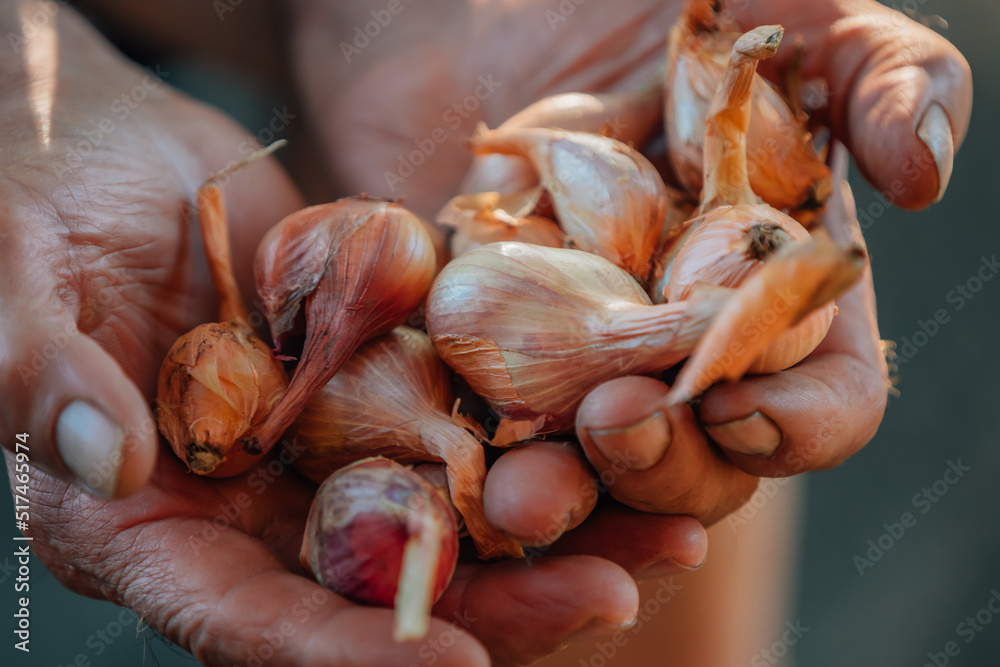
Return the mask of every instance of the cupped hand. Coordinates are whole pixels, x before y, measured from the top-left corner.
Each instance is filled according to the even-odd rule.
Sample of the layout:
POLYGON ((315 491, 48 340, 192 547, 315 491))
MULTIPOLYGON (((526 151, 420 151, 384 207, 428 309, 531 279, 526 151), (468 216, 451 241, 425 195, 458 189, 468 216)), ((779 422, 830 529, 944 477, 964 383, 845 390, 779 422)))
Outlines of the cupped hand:
MULTIPOLYGON (((539 558, 494 564, 460 563, 452 583, 436 606, 426 638, 416 642, 392 643, 393 610, 359 606, 336 595, 302 575, 298 559, 305 519, 316 487, 289 466, 299 452, 293 441, 276 446, 274 454, 238 478, 217 480, 192 476, 181 461, 162 448, 153 480, 130 497, 106 502, 37 470, 31 480, 33 550, 43 563, 71 590, 133 608, 145 622, 208 665, 259 664, 276 665, 436 665, 460 667, 495 664, 527 664, 551 652, 569 640, 599 635, 632 623, 638 610, 638 593, 631 575, 667 557, 686 562, 703 558, 704 532, 692 518, 661 517, 639 524, 628 510, 619 510, 614 522, 624 529, 642 533, 644 539, 627 549, 606 542, 607 525, 575 531, 575 555, 554 557, 558 549, 539 558)), ((661 576, 683 569, 669 564, 649 573, 661 576)), ((7 452, 11 472, 13 456, 7 452)))
MULTIPOLYGON (((601 92, 634 90, 661 73, 666 36, 684 3, 643 0, 563 6, 535 0, 469 3, 446 0, 406 8, 369 39, 358 38, 372 18, 367 7, 353 11, 322 0, 303 1, 294 29, 298 76, 334 171, 344 189, 402 198, 419 212, 430 216, 454 193, 471 159, 464 143, 480 120, 493 127, 540 97, 566 91, 601 92)), ((879 344, 870 276, 838 302, 840 312, 826 340, 806 361, 784 372, 711 388, 697 407, 660 408, 666 386, 646 378, 621 378, 598 389, 579 409, 577 426, 588 456, 598 473, 614 477, 613 494, 637 508, 665 512, 686 512, 711 523, 748 500, 760 475, 787 475, 834 466, 862 447, 875 433, 886 405, 886 367, 879 344)), ((920 208, 939 200, 948 182, 955 153, 967 130, 972 103, 969 65, 949 42, 929 29, 871 0, 825 0, 818 2, 728 0, 720 6, 745 29, 764 24, 784 24, 787 44, 802 42, 801 77, 825 80, 828 99, 816 116, 851 151, 867 178, 900 207, 920 208)), ((860 239, 849 192, 831 203, 825 224, 835 239, 860 239)), ((760 68, 763 75, 780 82, 796 54, 790 45, 760 68)))
MULTIPOLYGON (((138 69, 114 52, 68 8, 3 59, 2 125, 5 158, 0 180, 0 393, 0 432, 30 434, 32 464, 65 482, 78 482, 100 497, 126 496, 141 487, 151 475, 160 440, 150 407, 161 362, 174 340, 200 323, 217 319, 216 300, 189 207, 200 181, 255 148, 250 135, 220 114, 169 89, 169 72, 138 69)), ((266 229, 302 203, 294 187, 276 162, 265 160, 233 178, 228 187, 235 266, 248 296, 254 247, 266 229)))
MULTIPOLYGON (((436 665, 487 665, 487 651, 508 663, 530 662, 572 637, 627 623, 635 614, 639 599, 630 574, 675 553, 679 560, 698 560, 704 533, 693 521, 668 517, 648 529, 645 546, 626 554, 606 550, 600 537, 571 557, 495 565, 462 565, 439 606, 426 641, 407 644, 390 643, 391 611, 358 607, 302 577, 296 557, 314 486, 287 468, 295 448, 276 453, 237 479, 209 480, 192 475, 160 442, 149 406, 162 357, 179 334, 215 317, 216 302, 188 206, 203 178, 249 151, 253 141, 230 120, 171 91, 169 85, 122 61, 70 9, 62 8, 47 41, 33 44, 32 63, 48 63, 49 70, 17 70, 18 59, 7 53, 9 91, 3 97, 7 158, 0 183, 4 208, 0 220, 0 380, 3 396, 0 427, 6 434, 28 432, 32 549, 67 588, 134 608, 151 626, 208 664, 360 664, 420 664, 434 654, 436 665)), ((275 162, 266 160, 246 168, 226 185, 235 267, 245 294, 252 301, 251 261, 258 240, 273 223, 302 204, 294 188, 275 162)), ((21 486, 13 453, 5 452, 10 476, 21 486)))

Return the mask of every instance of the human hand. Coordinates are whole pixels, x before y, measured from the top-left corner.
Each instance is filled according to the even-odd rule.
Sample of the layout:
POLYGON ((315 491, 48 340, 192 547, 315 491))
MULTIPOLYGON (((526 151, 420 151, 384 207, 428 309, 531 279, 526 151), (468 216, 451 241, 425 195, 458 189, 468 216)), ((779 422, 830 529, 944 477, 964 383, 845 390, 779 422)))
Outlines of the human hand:
MULTIPOLYGON (((648 528, 646 546, 627 553, 604 553, 601 539, 589 548, 602 558, 575 556, 538 564, 462 565, 435 614, 468 624, 468 635, 437 619, 426 642, 397 645, 389 642, 392 612, 355 606, 303 577, 296 557, 314 486, 287 469, 291 448, 235 479, 211 480, 193 476, 159 441, 149 406, 163 355, 179 334, 216 317, 214 294, 186 206, 200 182, 236 155, 247 138, 233 123, 169 90, 167 85, 126 64, 68 9, 60 9, 54 28, 59 57, 48 70, 18 73, 27 84, 4 96, 8 159, 0 189, 7 207, 0 221, 0 267, 5 279, 0 295, 3 402, 0 423, 5 433, 29 432, 32 547, 44 564, 71 590, 134 608, 152 627, 208 664, 229 665, 257 658, 269 664, 408 664, 434 652, 440 665, 487 664, 485 647, 505 661, 522 662, 549 652, 573 634, 624 623, 634 616, 639 599, 629 572, 670 556, 697 563, 704 533, 693 520, 666 518, 648 528), (45 97, 47 76, 54 76, 55 97, 45 97), (96 410, 117 425, 101 428, 96 410), (129 102, 107 106, 125 93, 129 102)), ((275 163, 263 160, 235 176, 227 186, 234 261, 245 294, 252 294, 251 265, 257 242, 269 226, 302 204, 293 186, 275 163)), ((0 65, 14 71, 21 61, 10 54, 0 65)), ((16 481, 14 454, 6 452, 9 475, 16 481)), ((35 63, 53 52, 35 51, 35 63)), ((51 40, 28 48, 52 49, 51 40)))

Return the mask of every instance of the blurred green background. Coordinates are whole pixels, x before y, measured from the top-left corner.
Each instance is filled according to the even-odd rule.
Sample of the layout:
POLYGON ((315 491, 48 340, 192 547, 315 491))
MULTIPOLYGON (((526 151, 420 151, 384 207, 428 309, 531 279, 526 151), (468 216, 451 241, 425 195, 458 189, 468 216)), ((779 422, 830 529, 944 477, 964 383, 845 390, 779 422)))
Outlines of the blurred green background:
MULTIPOLYGON (((912 0, 899 6, 915 6, 922 15, 942 15, 950 25, 944 33, 970 60, 975 80, 975 104, 968 138, 958 156, 949 191, 943 202, 919 214, 884 208, 856 172, 852 177, 873 265, 883 339, 914 343, 899 371, 899 396, 891 399, 882 427, 872 443, 838 469, 809 477, 796 617, 811 629, 797 647, 797 663, 807 667, 924 665, 953 641, 960 651, 946 663, 960 667, 1000 665, 1000 617, 982 611, 1000 586, 1000 393, 997 383, 1000 353, 994 345, 1000 324, 1000 280, 989 281, 959 308, 952 291, 971 280, 986 260, 1000 254, 1000 212, 989 200, 1000 191, 1000 89, 993 74, 1000 60, 1000 5, 995 2, 912 0), (860 574, 855 556, 864 557, 879 540, 884 553, 860 574), (954 485, 941 482, 952 461, 969 468, 954 485), (885 525, 897 523, 906 511, 917 521, 896 538, 885 525), (950 319, 931 335, 921 335, 940 308, 950 319), (936 501, 918 499, 927 488, 936 501)), ((11 649, 15 595, 14 521, 4 521, 0 533, 0 615, 4 620, 0 664, 40 666, 85 665, 192 665, 194 659, 138 624, 131 612, 67 592, 33 559, 31 566, 32 651, 29 657, 11 649)), ((246 127, 266 127, 273 107, 292 102, 285 91, 263 90, 230 70, 171 61, 178 74, 170 82, 233 113, 246 127)), ((10 517, 13 508, 9 494, 1 494, 0 516, 10 517)))

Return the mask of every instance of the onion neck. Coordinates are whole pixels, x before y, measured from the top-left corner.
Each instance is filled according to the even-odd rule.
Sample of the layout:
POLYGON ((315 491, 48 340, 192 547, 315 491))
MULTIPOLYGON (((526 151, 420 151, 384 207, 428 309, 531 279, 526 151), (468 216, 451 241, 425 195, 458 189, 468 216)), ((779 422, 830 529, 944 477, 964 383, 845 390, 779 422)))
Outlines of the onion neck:
POLYGON ((410 534, 404 549, 394 604, 395 608, 393 635, 394 641, 399 642, 421 639, 426 635, 438 572, 443 528, 441 519, 428 507, 424 507, 407 521, 407 528, 410 534))
POLYGON ((623 366, 627 365, 630 373, 647 373, 663 371, 677 364, 691 353, 724 299, 714 297, 659 305, 638 305, 616 312, 606 336, 614 341, 614 347, 620 350, 623 366))
POLYGON ((703 169, 704 188, 699 214, 723 205, 747 205, 761 202, 750 186, 747 166, 747 149, 746 136, 749 129, 753 87, 758 62, 774 54, 784 31, 780 26, 763 26, 743 35, 735 44, 721 84, 710 106, 706 123, 703 169))
POLYGON ((318 329, 308 333, 306 343, 293 376, 285 393, 259 427, 250 437, 244 439, 244 448, 256 448, 266 453, 273 446, 301 412, 307 401, 326 384, 347 361, 366 337, 358 322, 344 322, 342 317, 320 325, 318 329))

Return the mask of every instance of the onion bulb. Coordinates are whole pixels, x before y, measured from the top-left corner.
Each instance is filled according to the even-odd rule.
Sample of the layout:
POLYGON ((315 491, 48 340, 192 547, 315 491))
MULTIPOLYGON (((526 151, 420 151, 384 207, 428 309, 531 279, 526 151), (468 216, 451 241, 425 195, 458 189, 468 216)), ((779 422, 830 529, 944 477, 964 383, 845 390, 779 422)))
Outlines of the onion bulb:
POLYGON ((364 341, 403 323, 423 301, 436 270, 434 248, 422 221, 396 202, 362 197, 343 199, 333 203, 306 208, 288 216, 267 233, 258 248, 255 264, 256 284, 275 344, 275 352, 280 352, 303 301, 305 305, 305 345, 287 391, 255 436, 260 446, 270 447, 300 412, 306 401, 321 388, 364 341))
MULTIPOLYGON (((812 245, 798 253, 775 256, 770 272, 753 274, 739 289, 713 288, 680 303, 652 305, 647 295, 624 271, 598 256, 571 249, 559 249, 512 242, 485 245, 454 259, 436 279, 428 298, 427 327, 437 351, 503 419, 534 424, 535 434, 564 433, 573 429, 576 410, 587 393, 603 382, 625 375, 648 374, 668 369, 688 356, 697 344, 702 349, 698 375, 729 371, 726 360, 707 370, 731 345, 743 345, 746 337, 765 344, 781 333, 780 327, 757 332, 753 318, 765 316, 800 277, 841 286, 839 263, 814 263, 812 245), (731 320, 724 321, 725 335, 715 335, 707 348, 698 342, 723 304, 734 299, 741 301, 731 320), (769 278, 775 271, 788 281, 787 285, 769 278)), ((785 322, 799 320, 815 302, 791 298, 785 322)))
POLYGON ((655 167, 644 157, 630 146, 606 137, 584 133, 545 129, 506 129, 488 130, 481 124, 470 144, 476 154, 497 153, 522 156, 529 159, 540 176, 542 186, 550 195, 557 220, 571 246, 602 256, 624 269, 644 285, 651 274, 653 258, 662 237, 668 202, 667 190, 655 167))
MULTIPOLYGON (((688 0, 685 11, 669 34, 665 121, 669 157, 677 179, 694 194, 703 187, 703 167, 705 135, 705 119, 717 90, 724 77, 731 51, 740 34, 736 26, 725 22, 717 11, 715 0, 688 0)), ((823 206, 831 193, 831 173, 812 145, 812 139, 803 121, 789 106, 781 94, 762 78, 753 73, 747 82, 752 112, 746 140, 750 167, 750 185, 768 204, 780 210, 787 209, 796 217, 810 221, 823 206)))
POLYGON ((405 327, 399 327, 362 345, 329 381, 304 406, 288 433, 305 450, 296 461, 296 467, 313 480, 320 481, 333 471, 354 460, 376 454, 406 463, 441 461, 445 463, 451 499, 464 520, 481 556, 487 558, 505 555, 522 556, 520 546, 487 523, 483 506, 483 488, 486 476, 484 448, 460 418, 451 416, 454 401, 448 372, 425 333, 405 327))
MULTIPOLYGON (((675 255, 660 260, 667 268, 662 275, 670 274, 666 297, 671 303, 687 298, 698 283, 736 288, 778 251, 809 238, 809 232, 792 218, 760 201, 753 191, 748 175, 747 150, 747 131, 757 110, 752 104, 751 85, 758 61, 774 54, 784 33, 780 26, 763 26, 742 36, 736 41, 720 87, 712 101, 706 120, 702 215, 689 224, 689 233, 675 255)), ((750 373, 766 373, 778 371, 798 363, 823 340, 832 322, 836 307, 831 303, 816 310, 792 330, 784 332, 748 369, 750 373)))
POLYGON ((219 322, 203 324, 178 339, 168 352, 159 372, 157 391, 157 417, 159 428, 175 453, 197 474, 218 477, 232 476, 243 472, 266 453, 267 448, 249 444, 245 439, 259 428, 283 395, 288 380, 281 363, 272 358, 267 345, 259 339, 248 321, 248 312, 233 275, 228 240, 228 231, 222 190, 210 180, 198 190, 196 203, 200 232, 212 278, 219 295, 219 322))
POLYGON ((367 458, 335 472, 319 487, 308 516, 300 558, 303 568, 321 584, 350 599, 363 604, 395 607, 394 641, 419 640, 426 635, 431 606, 447 588, 456 566, 458 547, 456 526, 449 510, 430 484, 409 468, 384 458, 367 458))

